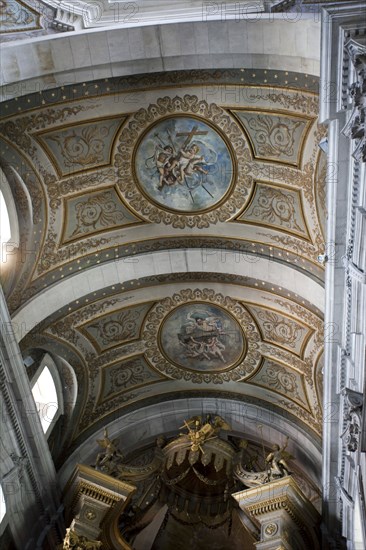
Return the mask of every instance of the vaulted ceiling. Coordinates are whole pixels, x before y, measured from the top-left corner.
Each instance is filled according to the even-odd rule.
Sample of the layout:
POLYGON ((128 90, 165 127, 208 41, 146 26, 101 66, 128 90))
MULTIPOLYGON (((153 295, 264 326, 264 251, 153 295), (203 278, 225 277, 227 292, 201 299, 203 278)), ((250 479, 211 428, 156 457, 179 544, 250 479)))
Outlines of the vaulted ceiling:
POLYGON ((204 396, 254 403, 291 421, 314 440, 319 440, 321 425, 321 394, 323 270, 316 257, 324 251, 324 182, 325 159, 318 146, 325 130, 317 124, 317 78, 288 72, 259 70, 206 70, 93 82, 54 91, 57 101, 50 108, 39 95, 8 102, 6 119, 0 124, 3 170, 15 193, 21 233, 21 249, 11 254, 4 272, 8 301, 25 355, 45 349, 55 356, 64 383, 65 415, 73 421, 63 431, 63 457, 110 422, 128 412, 168 400, 204 396), (196 143, 196 163, 183 155, 196 143), (174 152, 164 157, 168 145, 174 152))
MULTIPOLYGON (((325 198, 326 157, 318 145, 326 131, 318 122, 318 45, 318 29, 308 17, 295 25, 276 17, 259 22, 218 20, 217 13, 198 23, 105 29, 56 35, 47 40, 38 36, 79 27, 81 14, 58 10, 56 20, 51 0, 40 14, 30 2, 3 2, 2 15, 8 44, 2 49, 3 115, 0 125, 2 183, 12 190, 20 236, 19 246, 9 246, 1 275, 13 324, 23 355, 35 361, 28 370, 31 381, 46 351, 53 358, 62 383, 64 410, 48 441, 65 482, 76 462, 91 463, 102 428, 109 425, 110 435, 121 437, 121 446, 126 453, 148 452, 158 434, 176 435, 185 418, 205 412, 220 414, 232 425, 231 437, 246 437, 252 446, 275 444, 290 435, 289 449, 296 458, 299 476, 314 493, 320 474, 324 269, 318 258, 324 252, 326 211, 325 198)), ((103 24, 89 18, 89 27, 110 26, 110 11, 117 3, 103 3, 103 24)), ((149 11, 139 13, 148 23, 149 11)), ((168 12, 172 21, 180 14, 168 12)))

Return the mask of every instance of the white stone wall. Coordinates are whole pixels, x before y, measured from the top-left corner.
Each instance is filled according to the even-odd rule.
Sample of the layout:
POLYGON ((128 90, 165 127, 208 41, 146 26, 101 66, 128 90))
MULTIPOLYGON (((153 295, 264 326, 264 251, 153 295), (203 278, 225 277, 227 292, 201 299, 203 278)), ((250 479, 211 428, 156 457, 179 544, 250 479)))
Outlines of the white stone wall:
POLYGON ((43 433, 20 350, 15 339, 10 318, 0 286, 0 374, 1 420, 0 479, 4 494, 7 510, 7 518, 12 536, 17 548, 32 550, 43 548, 43 542, 47 540, 53 546, 60 542, 57 533, 61 535, 63 527, 62 510, 59 506, 60 496, 55 468, 43 433))
POLYGON ((2 46, 0 81, 3 100, 55 87, 90 81, 97 79, 174 70, 234 68, 244 68, 269 69, 300 72, 319 75, 320 24, 318 18, 299 18, 290 23, 282 17, 271 19, 265 18, 252 21, 227 21, 223 20, 204 22, 182 23, 126 28, 93 29, 7 43, 2 46))
POLYGON ((329 125, 328 177, 327 188, 329 217, 328 222, 328 247, 332 252, 332 260, 327 263, 326 286, 325 326, 333 327, 331 339, 325 334, 324 407, 331 413, 324 417, 323 446, 323 484, 325 541, 331 548, 346 547, 351 550, 365 549, 365 504, 359 496, 365 486, 365 447, 361 440, 362 409, 365 405, 366 277, 365 248, 366 165, 355 152, 360 143, 359 139, 350 139, 350 134, 344 129, 352 117, 353 102, 350 96, 350 87, 360 76, 354 67, 346 47, 350 40, 355 40, 362 48, 366 43, 366 23, 363 3, 351 2, 341 5, 334 5, 324 10, 322 27, 321 120, 329 125))

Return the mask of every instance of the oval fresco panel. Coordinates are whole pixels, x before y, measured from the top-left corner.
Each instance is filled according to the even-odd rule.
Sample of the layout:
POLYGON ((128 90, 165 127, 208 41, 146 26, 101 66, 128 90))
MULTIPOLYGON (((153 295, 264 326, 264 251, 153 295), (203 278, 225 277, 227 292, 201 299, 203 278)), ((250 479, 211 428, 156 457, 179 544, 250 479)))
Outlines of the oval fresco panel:
POLYGON ((141 190, 149 199, 170 210, 185 212, 197 212, 211 209, 221 201, 230 190, 233 178, 233 163, 229 148, 222 136, 208 124, 196 118, 176 116, 164 119, 154 125, 144 134, 137 147, 135 155, 135 174, 141 190))
POLYGON ((243 333, 237 321, 228 313, 219 307, 204 303, 196 303, 181 306, 175 309, 165 320, 161 330, 159 339, 161 350, 168 360, 182 367, 201 372, 219 372, 234 367, 243 357, 246 347, 243 333))

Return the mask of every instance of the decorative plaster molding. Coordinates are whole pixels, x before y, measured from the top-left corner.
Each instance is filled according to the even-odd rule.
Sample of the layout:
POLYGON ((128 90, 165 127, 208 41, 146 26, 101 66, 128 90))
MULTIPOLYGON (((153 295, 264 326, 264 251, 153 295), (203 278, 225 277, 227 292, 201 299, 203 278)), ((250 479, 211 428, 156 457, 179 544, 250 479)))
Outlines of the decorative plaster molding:
POLYGON ((346 43, 345 48, 354 66, 357 77, 356 81, 349 87, 349 95, 353 102, 353 110, 349 119, 342 131, 343 134, 351 139, 357 139, 358 142, 352 156, 358 161, 366 162, 366 47, 353 39, 351 39, 346 43))
MULTIPOLYGON (((203 2, 199 0, 183 0, 179 3, 168 0, 159 0, 154 2, 121 0, 98 0, 98 2, 83 0, 76 1, 53 0, 44 0, 44 3, 57 10, 56 21, 62 24, 65 18, 76 20, 79 27, 83 29, 111 26, 131 27, 157 23, 165 23, 190 21, 239 20, 252 18, 256 19, 258 13, 264 13, 266 4, 265 0, 243 0, 239 3, 234 1, 220 2, 203 2)), ((270 5, 277 4, 271 0, 270 5)), ((272 11, 270 6, 268 11, 272 11)))
POLYGON ((363 397, 362 393, 346 388, 342 392, 344 399, 344 403, 346 411, 344 418, 346 422, 346 427, 341 436, 344 444, 349 452, 354 452, 358 450, 361 432, 361 422, 363 403, 363 397))
POLYGON ((281 542, 287 548, 287 535, 290 530, 292 534, 292 549, 296 543, 296 548, 305 548, 307 544, 314 548, 319 548, 317 528, 320 519, 318 513, 302 492, 295 481, 290 475, 280 479, 258 487, 248 489, 232 494, 233 498, 237 501, 240 507, 257 527, 261 526, 261 541, 255 545, 259 548, 278 549, 281 542), (276 539, 275 545, 267 546, 266 541, 272 537, 276 539), (302 544, 298 545, 301 539, 302 544))
POLYGON ((346 257, 343 257, 342 262, 344 267, 345 267, 347 275, 348 278, 353 279, 361 283, 362 284, 366 284, 366 273, 364 272, 360 269, 351 261, 346 257))

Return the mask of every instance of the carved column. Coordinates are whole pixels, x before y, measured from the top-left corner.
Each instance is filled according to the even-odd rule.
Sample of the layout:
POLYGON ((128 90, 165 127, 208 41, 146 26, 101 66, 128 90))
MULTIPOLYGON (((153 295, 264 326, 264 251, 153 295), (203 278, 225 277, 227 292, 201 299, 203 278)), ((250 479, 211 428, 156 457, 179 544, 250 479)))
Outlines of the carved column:
POLYGON ((83 465, 78 464, 65 489, 63 501, 67 514, 66 521, 74 533, 91 541, 101 541, 105 550, 130 549, 129 545, 123 539, 119 532, 117 523, 122 511, 136 488, 131 485, 83 465))
POLYGON ((277 550, 281 549, 291 550, 295 548, 299 550, 311 548, 320 549, 319 541, 318 526, 320 522, 320 516, 314 507, 304 495, 292 477, 288 476, 278 480, 233 494, 240 507, 253 523, 254 527, 260 530, 260 540, 256 545, 257 550, 277 550))

